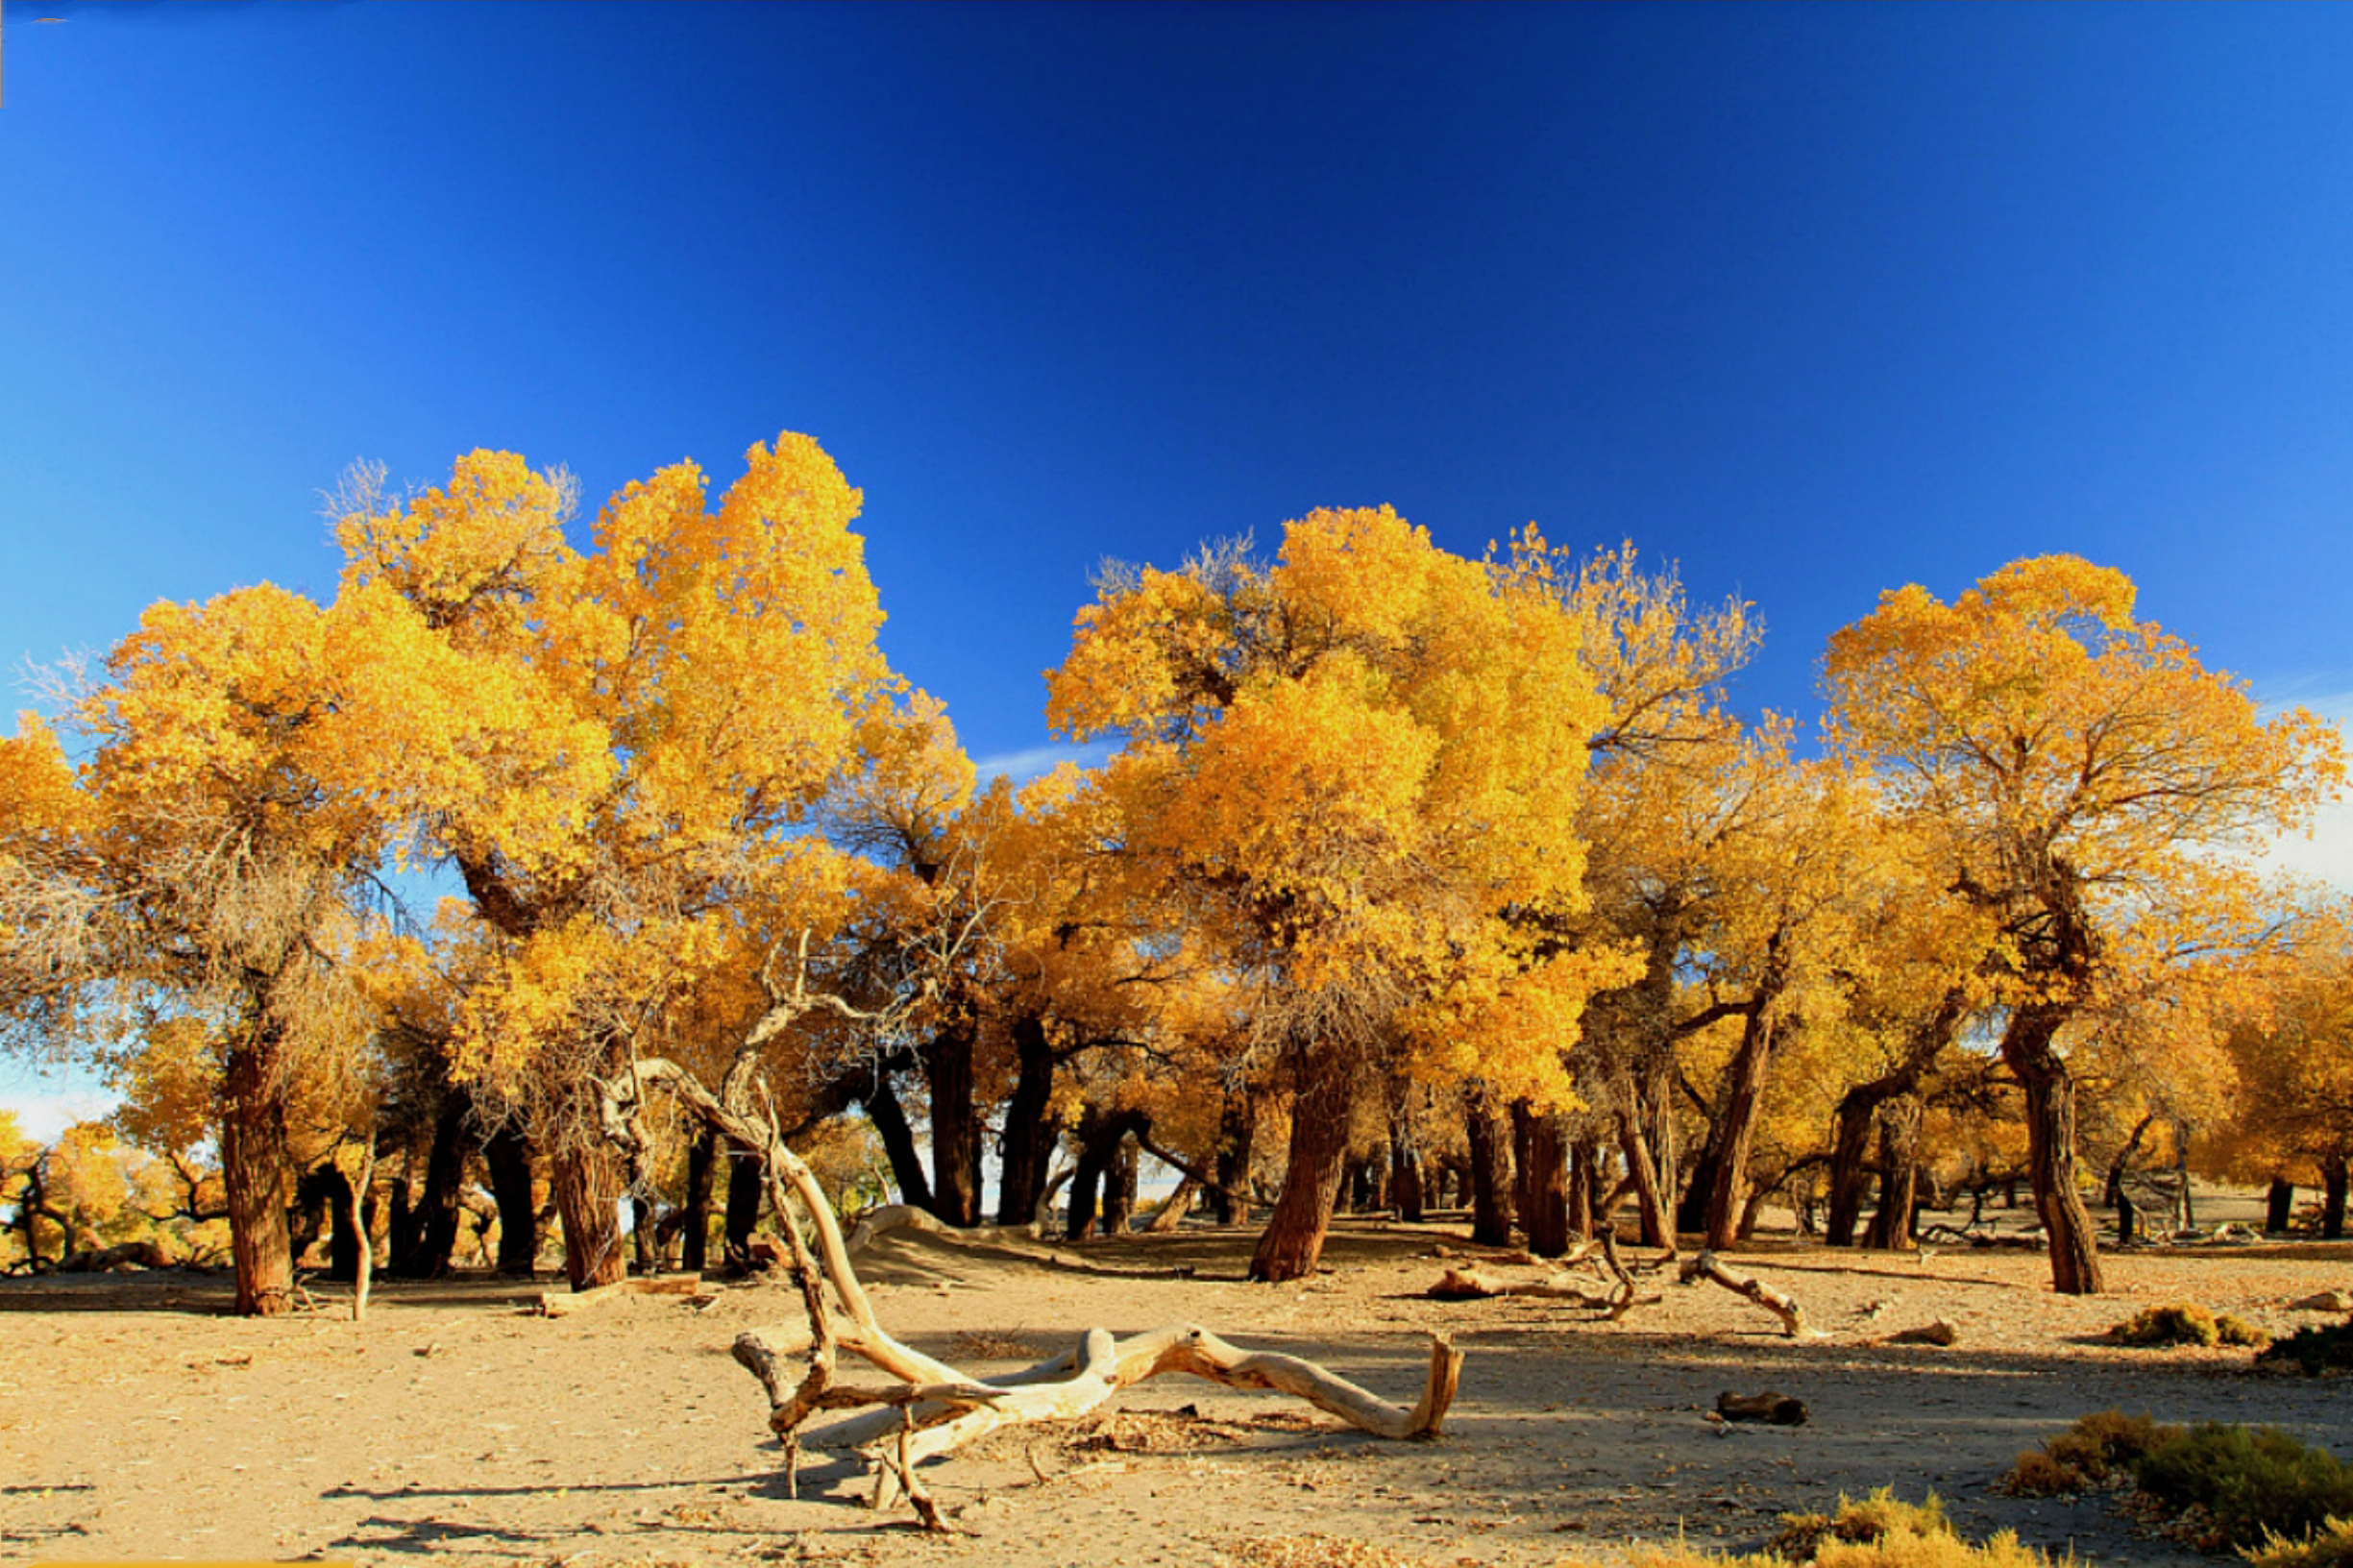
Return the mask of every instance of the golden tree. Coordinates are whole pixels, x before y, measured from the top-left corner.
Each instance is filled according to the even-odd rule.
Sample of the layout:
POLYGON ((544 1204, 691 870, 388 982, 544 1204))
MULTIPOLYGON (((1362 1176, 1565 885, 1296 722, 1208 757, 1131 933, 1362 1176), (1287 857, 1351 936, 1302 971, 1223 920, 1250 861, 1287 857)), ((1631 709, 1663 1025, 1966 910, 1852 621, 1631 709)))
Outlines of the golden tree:
POLYGON ((1127 743, 1104 771, 1102 788, 1118 814, 1123 853, 1199 913, 1204 933, 1251 992, 1246 1007, 1262 1044, 1279 1057, 1295 1103, 1283 1189, 1250 1269, 1255 1278, 1286 1281, 1313 1271, 1337 1190, 1353 1107, 1372 1063, 1388 1048, 1473 1052, 1483 1069, 1569 1094, 1562 1062, 1587 993, 1605 977, 1581 949, 1543 954, 1511 912, 1575 909, 1582 900, 1583 847, 1574 822, 1588 737, 1604 716, 1579 657, 1579 627, 1554 596, 1435 548, 1426 533, 1385 509, 1316 512, 1289 525, 1274 563, 1255 563, 1239 546, 1208 551, 1179 571, 1113 572, 1079 620, 1071 654, 1049 677, 1049 723, 1073 739, 1116 733, 1127 743), (1508 1016, 1512 1029, 1481 1029, 1482 1047, 1461 1045, 1456 1028, 1508 1016))
POLYGON ((517 455, 478 452, 458 460, 449 484, 395 502, 362 473, 339 505, 338 532, 350 561, 334 611, 345 637, 345 719, 368 743, 350 751, 338 783, 405 827, 416 853, 453 866, 498 949, 458 1020, 459 1073, 533 1106, 553 1153, 570 1277, 582 1287, 620 1277, 620 1166, 597 1129, 601 1080, 627 1058, 639 1030, 709 976, 744 962, 742 907, 772 880, 798 889, 809 816, 856 754, 860 729, 895 689, 873 640, 882 618, 852 524, 861 499, 813 440, 789 433, 748 452, 746 472, 713 505, 701 471, 684 462, 625 487, 602 509, 586 553, 565 540, 574 489, 566 475, 535 473, 517 455))
POLYGON ((1893 805, 1932 833, 1953 894, 1990 915, 1998 931, 1990 963, 2003 1015, 2000 1056, 2025 1090, 2033 1189, 2049 1240, 2055 1287, 2066 1293, 2098 1293, 2102 1281, 2092 1225, 2077 1186, 2075 1089, 2065 1032, 2123 980, 2124 966, 2241 941, 2265 926, 2259 879, 2226 855, 2299 823, 2342 772, 2336 734, 2301 709, 2266 721, 2241 682, 2203 668, 2189 646, 2133 615, 2134 588, 2122 574, 2064 555, 2014 562, 1947 605, 1917 585, 1884 594, 1875 612, 1832 637, 1826 668, 1836 738, 1849 754, 1876 768, 1893 805))

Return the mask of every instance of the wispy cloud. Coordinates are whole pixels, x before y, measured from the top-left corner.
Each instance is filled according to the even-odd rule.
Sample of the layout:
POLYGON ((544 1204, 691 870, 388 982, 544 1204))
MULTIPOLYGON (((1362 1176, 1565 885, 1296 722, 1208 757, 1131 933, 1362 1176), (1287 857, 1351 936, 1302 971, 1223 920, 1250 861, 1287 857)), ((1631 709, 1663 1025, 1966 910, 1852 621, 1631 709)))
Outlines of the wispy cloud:
POLYGON ((983 783, 1000 776, 1021 783, 1042 776, 1067 761, 1084 768, 1097 767, 1109 758, 1114 748, 1110 743, 1098 742, 1081 746, 1048 746, 991 755, 974 759, 975 768, 983 783))
MULTIPOLYGON (((2287 835, 2276 841, 2262 858, 2267 868, 2303 880, 2330 885, 2341 894, 2353 895, 2353 791, 2317 813, 2309 835, 2287 835)), ((2353 691, 2321 692, 2300 691, 2281 702, 2267 704, 2267 713, 2294 704, 2334 724, 2353 753, 2353 691)))
POLYGON ((0 1070, 0 1111, 14 1114, 19 1134, 42 1143, 53 1141, 67 1127, 77 1122, 101 1118, 113 1112, 120 1099, 86 1071, 68 1068, 47 1071, 18 1067, 0 1070))

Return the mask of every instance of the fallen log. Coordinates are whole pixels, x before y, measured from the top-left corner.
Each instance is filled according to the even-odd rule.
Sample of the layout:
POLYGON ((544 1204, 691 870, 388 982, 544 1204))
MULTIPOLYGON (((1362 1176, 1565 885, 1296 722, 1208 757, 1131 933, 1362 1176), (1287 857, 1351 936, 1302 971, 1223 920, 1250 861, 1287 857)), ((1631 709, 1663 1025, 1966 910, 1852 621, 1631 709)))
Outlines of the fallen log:
POLYGON ((1681 1267, 1680 1280, 1686 1286, 1700 1279, 1705 1279, 1743 1296, 1776 1314, 1781 1321, 1787 1336, 1805 1337, 1809 1332, 1801 1306, 1788 1295, 1752 1278, 1744 1278, 1727 1269, 1711 1252, 1703 1250, 1681 1267))
POLYGON ((1425 1293, 1434 1300, 1471 1300, 1514 1297, 1564 1300, 1578 1306, 1605 1311, 1617 1308, 1620 1294, 1596 1295, 1560 1277, 1537 1281, 1507 1281, 1476 1269, 1448 1269, 1425 1293))
POLYGON ((1777 1425, 1802 1425, 1808 1419, 1808 1409, 1802 1401, 1772 1391, 1744 1397, 1726 1390, 1718 1395, 1715 1413, 1726 1421, 1759 1421, 1777 1425))
POLYGON ((61 1273, 103 1272, 133 1266, 144 1269, 164 1269, 172 1266, 172 1261, 158 1243, 142 1240, 123 1242, 104 1247, 71 1252, 54 1265, 54 1271, 61 1273))
POLYGON ((572 1315, 628 1296, 689 1297, 701 1293, 702 1286, 699 1273, 633 1277, 584 1291, 542 1291, 530 1311, 535 1315, 557 1317, 572 1315))

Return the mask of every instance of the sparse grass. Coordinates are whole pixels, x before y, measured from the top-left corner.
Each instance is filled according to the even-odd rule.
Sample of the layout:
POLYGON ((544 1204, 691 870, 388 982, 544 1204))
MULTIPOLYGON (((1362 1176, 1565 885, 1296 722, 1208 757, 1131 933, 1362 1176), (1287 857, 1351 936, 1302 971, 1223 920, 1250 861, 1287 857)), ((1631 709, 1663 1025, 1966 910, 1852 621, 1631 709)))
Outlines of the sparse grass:
POLYGON ((2117 1343, 2141 1347, 2238 1345, 2260 1347, 2268 1343, 2268 1335, 2230 1313, 2217 1314, 2208 1309, 2189 1302, 2145 1308, 2107 1330, 2107 1337, 2117 1343))
POLYGON ((2353 1371, 2353 1321, 2336 1325, 2306 1327, 2271 1344, 2256 1356, 2257 1365, 2299 1370, 2311 1376, 2329 1371, 2353 1371))

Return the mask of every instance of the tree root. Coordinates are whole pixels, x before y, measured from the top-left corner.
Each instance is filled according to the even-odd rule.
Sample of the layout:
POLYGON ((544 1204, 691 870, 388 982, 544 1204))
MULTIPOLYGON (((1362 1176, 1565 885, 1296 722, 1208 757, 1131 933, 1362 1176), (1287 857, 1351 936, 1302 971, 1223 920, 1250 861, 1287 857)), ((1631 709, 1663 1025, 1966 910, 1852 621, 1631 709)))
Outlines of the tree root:
MULTIPOLYGON (((798 1458, 802 1445, 859 1451, 876 1470, 875 1507, 902 1489, 929 1531, 950 1529, 918 1481, 915 1466, 1005 1427, 1084 1415, 1123 1387, 1164 1373, 1183 1372, 1235 1388, 1289 1393, 1379 1437, 1435 1438, 1457 1394, 1463 1357, 1444 1335, 1433 1333, 1429 1381, 1412 1408, 1396 1407, 1311 1360, 1236 1347, 1197 1325, 1177 1324, 1120 1342, 1104 1329, 1091 1329, 1073 1351, 994 1382, 975 1380, 897 1341, 883 1329, 850 1262, 852 1248, 830 1203, 808 1166, 782 1142, 772 1118, 750 1112, 741 1092, 724 1101, 675 1063, 646 1059, 633 1065, 625 1083, 606 1088, 602 1112, 609 1136, 625 1144, 637 1137, 636 1115, 648 1089, 661 1088, 682 1108, 760 1162, 801 1295, 808 1334, 781 1343, 756 1332, 738 1336, 733 1356, 759 1381, 770 1401, 769 1425, 785 1446, 788 1489, 797 1496, 798 1458), (878 1387, 836 1384, 838 1350, 854 1353, 895 1382, 878 1387), (803 1431, 818 1411, 862 1408, 865 1412, 803 1431), (815 1258, 794 1214, 797 1208, 815 1235, 815 1258), (794 1379, 791 1364, 805 1354, 806 1367, 794 1379), (828 1284, 842 1311, 824 1300, 828 1284)), ((888 1223, 917 1223, 897 1213, 888 1223)))

